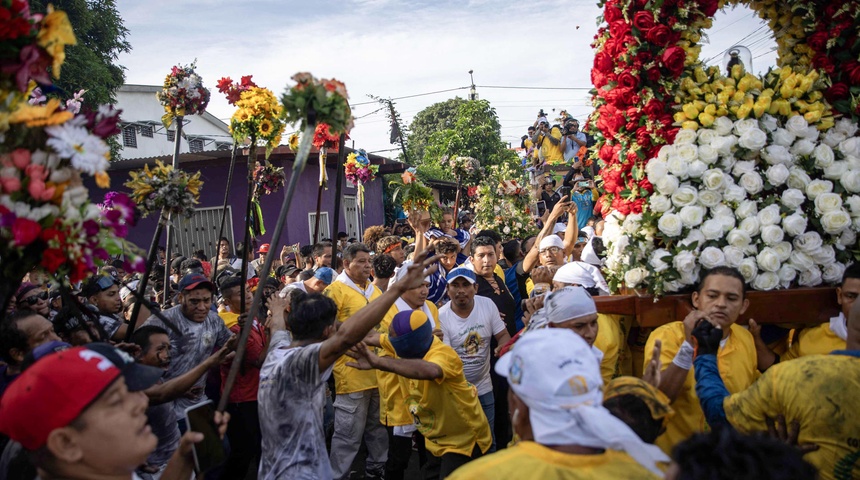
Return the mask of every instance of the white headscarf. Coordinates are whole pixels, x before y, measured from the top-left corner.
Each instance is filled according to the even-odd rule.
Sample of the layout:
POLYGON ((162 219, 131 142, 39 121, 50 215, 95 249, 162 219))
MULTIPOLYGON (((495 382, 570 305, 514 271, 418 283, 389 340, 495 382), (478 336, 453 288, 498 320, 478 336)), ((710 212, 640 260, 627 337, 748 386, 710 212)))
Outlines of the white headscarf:
POLYGON ((553 281, 558 282, 579 285, 586 288, 598 288, 603 295, 609 295, 609 287, 602 274, 596 267, 584 262, 569 262, 559 268, 553 278, 553 281))

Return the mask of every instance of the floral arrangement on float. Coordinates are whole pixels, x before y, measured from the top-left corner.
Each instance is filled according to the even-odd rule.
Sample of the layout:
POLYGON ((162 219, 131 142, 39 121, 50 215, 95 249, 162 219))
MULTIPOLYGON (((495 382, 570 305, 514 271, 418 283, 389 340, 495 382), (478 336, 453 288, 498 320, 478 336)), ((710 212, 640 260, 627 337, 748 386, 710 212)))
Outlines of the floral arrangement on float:
POLYGON ((179 215, 190 218, 195 212, 195 206, 198 202, 200 189, 202 185, 199 172, 192 175, 179 169, 174 169, 172 165, 166 165, 157 159, 155 167, 151 169, 146 164, 143 170, 130 172, 130 180, 124 184, 132 190, 131 197, 136 203, 143 217, 148 216, 153 213, 161 213, 163 218, 170 214, 179 215))
POLYGON ((174 119, 183 117, 187 115, 203 115, 210 99, 210 91, 203 86, 202 78, 195 72, 196 60, 187 66, 179 65, 173 66, 166 77, 161 91, 156 93, 156 97, 164 108, 165 113, 162 117, 162 122, 165 128, 169 128, 174 119))
POLYGON ((127 228, 135 222, 133 207, 126 196, 117 196, 110 205, 99 206, 89 201, 89 192, 83 184, 82 174, 93 176, 99 187, 107 188, 110 182, 106 170, 109 166, 110 150, 106 140, 118 132, 119 111, 103 105, 96 111, 83 110, 76 101, 65 104, 55 98, 47 98, 36 90, 36 81, 45 86, 51 85, 48 67, 54 77, 59 77, 65 54, 64 46, 77 44, 66 14, 49 6, 45 16, 32 14, 26 1, 5 2, 0 10, 4 18, 4 28, 0 35, 4 48, 0 55, 0 148, 0 244, 0 307, 5 309, 25 274, 37 267, 45 270, 56 284, 65 286, 85 279, 113 256, 126 252, 130 270, 136 271, 139 264, 134 258, 134 249, 125 239, 127 228))
POLYGON ((460 183, 466 185, 472 185, 478 182, 485 173, 478 160, 472 157, 464 156, 449 156, 445 155, 440 160, 440 165, 450 170, 460 183))
POLYGON ((363 209, 364 205, 364 184, 374 180, 380 166, 371 164, 366 152, 360 149, 352 152, 348 155, 344 165, 345 178, 349 181, 356 185, 358 196, 358 203, 359 209, 363 209))
POLYGON ((431 219, 435 221, 441 219, 441 210, 434 197, 431 188, 427 186, 417 177, 415 168, 411 167, 402 173, 399 182, 395 180, 390 182, 390 186, 393 188, 392 201, 400 204, 407 216, 421 220, 431 219))
POLYGON ((860 143, 857 124, 860 77, 857 37, 860 2, 794 2, 790 5, 769 0, 745 2, 769 22, 777 40, 780 66, 760 78, 744 71, 742 64, 733 65, 726 76, 715 67, 705 68, 699 60, 701 32, 711 26, 712 16, 722 4, 716 0, 686 2, 605 2, 603 19, 608 24, 600 28, 594 44, 597 50, 592 71, 594 113, 589 124, 602 170, 602 209, 607 220, 603 238, 608 241, 607 277, 613 290, 625 286, 659 296, 684 290, 697 282, 700 269, 724 264, 738 268, 754 290, 771 290, 838 282, 846 265, 858 257, 856 239, 860 224, 860 143))
POLYGON ((482 182, 477 188, 477 202, 475 206, 475 224, 478 229, 492 229, 498 231, 504 238, 509 239, 517 238, 521 239, 537 232, 532 208, 533 198, 527 185, 527 181, 521 177, 522 170, 513 168, 507 162, 500 165, 489 166, 487 170, 487 181, 482 182))

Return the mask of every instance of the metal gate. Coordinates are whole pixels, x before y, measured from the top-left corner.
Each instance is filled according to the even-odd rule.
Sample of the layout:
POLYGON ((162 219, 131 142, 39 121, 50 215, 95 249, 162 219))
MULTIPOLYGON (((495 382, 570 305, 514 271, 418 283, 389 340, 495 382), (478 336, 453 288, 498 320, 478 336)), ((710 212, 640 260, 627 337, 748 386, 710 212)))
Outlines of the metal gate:
MULTIPOLYGON (((317 237, 317 241, 321 241, 323 239, 332 239, 329 223, 329 213, 324 211, 320 213, 319 231, 317 237)), ((316 225, 316 212, 311 212, 308 214, 309 230, 309 244, 314 244, 314 232, 316 225)))
MULTIPOLYGON (((202 249, 207 256, 211 258, 215 255, 218 243, 218 233, 223 207, 198 208, 190 219, 182 218, 175 222, 172 251, 182 253, 185 257, 190 257, 194 251, 202 249)), ((233 246, 232 210, 228 205, 223 236, 229 240, 233 246)))
POLYGON ((355 195, 343 195, 343 202, 344 217, 346 232, 349 238, 355 238, 359 241, 362 241, 362 224, 357 205, 357 199, 355 195))

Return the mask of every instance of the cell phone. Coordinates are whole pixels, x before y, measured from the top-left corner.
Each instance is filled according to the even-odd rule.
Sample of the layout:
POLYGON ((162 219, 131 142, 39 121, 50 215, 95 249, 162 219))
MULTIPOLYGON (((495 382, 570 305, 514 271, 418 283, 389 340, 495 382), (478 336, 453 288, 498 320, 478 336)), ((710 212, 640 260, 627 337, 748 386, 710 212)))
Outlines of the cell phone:
POLYGON ((198 432, 204 434, 204 439, 200 442, 192 445, 192 450, 195 466, 195 472, 199 475, 208 471, 226 462, 226 453, 216 425, 214 421, 215 410, 211 399, 187 408, 185 412, 186 423, 190 431, 198 432))
POLYGON ((407 223, 407 219, 403 218, 398 218, 397 220, 396 218, 396 223, 399 224, 405 224, 407 223))
POLYGON ((587 188, 590 186, 590 182, 586 181, 581 181, 583 182, 578 182, 578 186, 585 188, 587 188))
POLYGON ((536 201, 538 217, 539 216, 543 216, 546 211, 546 202, 544 201, 538 201, 537 203, 536 201))
POLYGON ((570 196, 572 189, 572 188, 568 186, 564 186, 560 188, 560 192, 559 192, 561 197, 568 196, 570 196))

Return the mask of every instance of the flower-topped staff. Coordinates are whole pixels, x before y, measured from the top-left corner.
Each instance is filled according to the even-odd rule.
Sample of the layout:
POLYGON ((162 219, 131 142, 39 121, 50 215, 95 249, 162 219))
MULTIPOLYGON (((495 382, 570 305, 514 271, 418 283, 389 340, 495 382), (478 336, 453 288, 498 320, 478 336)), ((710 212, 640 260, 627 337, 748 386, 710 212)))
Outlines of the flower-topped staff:
POLYGON ((318 148, 319 169, 320 171, 319 182, 321 187, 325 188, 327 184, 327 175, 325 166, 327 158, 327 154, 329 150, 338 152, 340 136, 332 133, 328 124, 324 123, 317 124, 314 134, 313 146, 318 148))
POLYGON ((358 193, 358 200, 359 212, 364 208, 364 184, 374 180, 379 167, 371 164, 366 152, 360 149, 349 154, 344 165, 345 178, 356 185, 358 193))
POLYGON ((201 184, 200 178, 200 172, 191 175, 181 170, 175 169, 170 165, 165 165, 160 161, 156 161, 156 166, 151 170, 147 164, 142 171, 130 171, 131 180, 124 184, 132 190, 132 196, 144 217, 154 212, 163 212, 162 216, 168 213, 189 217, 193 215, 195 210, 194 206, 198 203, 201 184))
POLYGON ((285 180, 284 169, 268 163, 264 165, 258 165, 254 172, 254 176, 256 184, 254 195, 256 201, 263 195, 269 195, 277 192, 284 184, 285 180))
POLYGON ((442 157, 440 162, 443 167, 448 167, 461 184, 466 185, 472 185, 478 182, 484 172, 478 160, 472 157, 456 156, 446 156, 442 157))
POLYGON ((410 168, 401 174, 400 182, 391 180, 390 184, 394 189, 392 197, 392 201, 399 201, 404 211, 408 216, 420 219, 432 218, 431 219, 440 217, 441 212, 432 194, 432 190, 423 183, 415 174, 415 168, 410 168))
POLYGON ((537 213, 531 211, 532 198, 526 181, 521 175, 522 169, 515 169, 507 164, 489 167, 488 180, 481 183, 477 189, 478 201, 475 207, 475 224, 477 228, 498 230, 505 238, 518 238, 523 239, 536 231, 533 214, 537 213))
POLYGON ((210 99, 210 91, 203 86, 202 78, 195 72, 196 60, 187 66, 179 65, 173 66, 170 73, 166 76, 162 90, 156 93, 156 97, 164 108, 165 113, 162 117, 162 122, 165 128, 169 128, 174 119, 179 118, 181 123, 181 118, 187 115, 203 115, 210 99))
POLYGON ((280 144, 285 125, 281 120, 282 108, 272 91, 257 85, 251 80, 253 76, 243 76, 241 82, 233 84, 228 76, 218 81, 219 90, 227 95, 229 102, 237 107, 230 121, 230 129, 234 139, 241 143, 251 139, 252 151, 258 142, 262 142, 266 149, 266 159, 274 148, 280 144))

